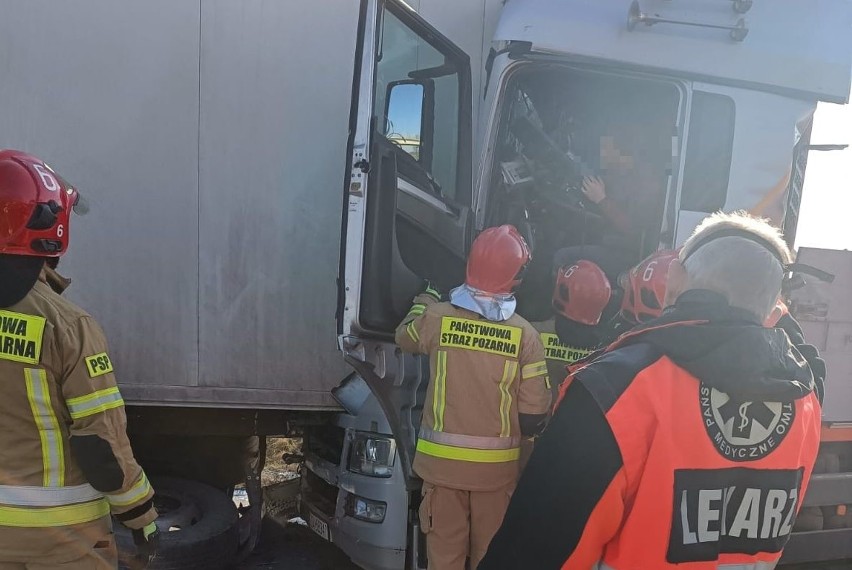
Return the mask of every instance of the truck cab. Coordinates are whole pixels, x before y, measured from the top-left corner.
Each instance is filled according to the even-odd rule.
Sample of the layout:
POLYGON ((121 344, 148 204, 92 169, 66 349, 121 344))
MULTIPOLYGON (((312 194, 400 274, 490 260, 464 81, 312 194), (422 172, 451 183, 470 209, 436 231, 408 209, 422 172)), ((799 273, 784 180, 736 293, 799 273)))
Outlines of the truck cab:
MULTIPOLYGON (((849 5, 839 0, 754 2, 638 0, 514 0, 504 3, 485 0, 468 14, 467 26, 455 23, 456 41, 474 42, 458 30, 482 32, 483 43, 472 58, 423 18, 428 11, 442 18, 438 0, 416 2, 414 8, 397 0, 363 0, 358 38, 345 189, 338 316, 340 349, 371 393, 363 406, 349 406, 338 422, 345 442, 332 465, 307 460, 304 485, 325 486, 330 501, 324 509, 305 492, 302 509, 314 528, 341 546, 356 561, 368 568, 412 568, 423 566, 416 512, 420 482, 411 466, 428 370, 427 359, 402 353, 393 341, 393 331, 426 278, 446 291, 463 282, 466 251, 477 231, 506 222, 516 226, 531 245, 534 258, 518 296, 518 312, 531 321, 548 319, 553 255, 561 249, 606 246, 623 258, 625 269, 658 248, 678 246, 708 213, 741 209, 771 219, 793 244, 813 114, 818 101, 848 102, 850 84, 849 5), (622 219, 585 198, 581 190, 583 176, 599 176, 623 214, 622 219), (384 503, 385 513, 356 530, 346 501, 363 499, 362 512, 384 503), (383 476, 351 468, 364 460, 383 465, 383 476), (370 547, 394 553, 380 559, 363 554, 370 547)), ((306 456, 318 453, 307 439, 306 456)))

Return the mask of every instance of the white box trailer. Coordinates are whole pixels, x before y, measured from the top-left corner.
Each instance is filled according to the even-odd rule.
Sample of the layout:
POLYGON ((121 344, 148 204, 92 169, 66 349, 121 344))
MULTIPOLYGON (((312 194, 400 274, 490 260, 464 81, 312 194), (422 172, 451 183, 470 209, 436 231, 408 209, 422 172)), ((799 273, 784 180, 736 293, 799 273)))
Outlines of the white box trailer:
MULTIPOLYGON (((654 148, 645 158, 658 183, 650 218, 626 250, 632 259, 682 240, 707 211, 743 208, 770 217, 794 236, 813 110, 817 100, 845 102, 850 89, 849 4, 843 0, 748 2, 713 0, 610 0, 431 0, 294 1, 152 0, 147 2, 0 0, 5 15, 0 22, 0 144, 41 155, 85 194, 93 206, 90 217, 74 221, 71 251, 60 266, 76 281, 68 293, 104 324, 131 419, 130 430, 136 451, 150 473, 194 478, 227 490, 248 475, 250 496, 257 502, 257 469, 250 438, 260 435, 305 434, 304 509, 314 528, 367 568, 399 568, 423 565, 415 511, 419 484, 409 465, 428 371, 424 360, 399 354, 390 334, 424 277, 447 288, 459 282, 468 245, 478 230, 498 223, 515 222, 534 245, 537 264, 520 296, 522 310, 532 318, 546 309, 549 256, 558 247, 606 242, 615 237, 599 215, 573 192, 559 152, 594 164, 598 138, 626 123, 654 148), (520 161, 531 167, 527 182, 513 185, 503 173, 520 161)), ((236 544, 209 557, 194 563, 207 568, 225 564, 236 544)))
POLYGON ((852 287, 852 251, 801 247, 796 260, 830 273, 830 280, 806 276, 801 286, 790 292, 790 309, 799 321, 806 339, 817 347, 826 364, 826 394, 823 410, 822 444, 809 491, 804 500, 804 508, 800 516, 809 519, 811 532, 805 534, 811 538, 810 544, 803 541, 794 541, 787 557, 802 561, 812 560, 814 552, 820 552, 825 559, 842 555, 848 557, 848 545, 852 543, 852 452, 852 305, 849 300, 852 287), (842 547, 843 543, 847 545, 845 555, 842 547))
MULTIPOLYGON (((27 150, 44 158, 87 196, 92 215, 71 222, 73 246, 59 268, 75 281, 66 294, 91 312, 105 328, 130 416, 129 428, 137 455, 150 473, 194 478, 224 490, 246 478, 244 465, 256 456, 257 434, 301 434, 307 425, 324 425, 341 410, 330 391, 352 373, 338 347, 339 274, 353 95, 357 93, 357 53, 366 5, 358 1, 332 2, 189 0, 138 2, 103 0, 77 0, 70 2, 3 0, 0 27, 0 101, 7 112, 0 113, 0 146, 27 150)), ((461 5, 451 0, 431 0, 422 6, 464 46, 465 115, 470 121, 473 90, 480 91, 479 79, 470 77, 468 57, 481 69, 480 53, 491 43, 484 33, 485 0, 461 5)), ((221 529, 225 546, 196 543, 196 567, 212 569, 234 557, 230 529, 221 529)))

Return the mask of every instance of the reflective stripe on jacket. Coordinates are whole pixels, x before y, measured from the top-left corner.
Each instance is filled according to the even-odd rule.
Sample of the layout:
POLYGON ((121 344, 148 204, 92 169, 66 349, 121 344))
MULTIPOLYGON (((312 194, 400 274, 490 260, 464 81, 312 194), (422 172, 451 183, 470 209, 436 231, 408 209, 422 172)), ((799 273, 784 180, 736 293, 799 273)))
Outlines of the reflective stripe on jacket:
POLYGON ((94 521, 112 513, 133 529, 143 526, 156 518, 152 503, 153 491, 143 471, 134 459, 127 436, 124 402, 118 389, 103 332, 90 316, 52 290, 43 274, 28 295, 14 306, 0 309, 0 377, 3 387, 3 397, 0 401, 0 527, 35 528, 75 525, 94 521))

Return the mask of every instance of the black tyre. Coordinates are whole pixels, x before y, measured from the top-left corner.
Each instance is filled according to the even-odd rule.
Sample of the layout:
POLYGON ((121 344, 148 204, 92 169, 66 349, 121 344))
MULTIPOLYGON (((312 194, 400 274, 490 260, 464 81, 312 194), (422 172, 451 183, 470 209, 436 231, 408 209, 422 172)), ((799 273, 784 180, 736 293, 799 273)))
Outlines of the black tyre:
MULTIPOLYGON (((239 545, 238 513, 230 497, 221 491, 201 483, 175 478, 151 478, 156 493, 155 504, 160 515, 157 524, 160 530, 160 542, 158 554, 148 567, 152 570, 216 570, 228 568, 234 563, 239 545)), ((120 569, 133 570, 138 567, 133 559, 135 549, 130 531, 119 524, 115 524, 116 541, 120 554, 120 569)))
POLYGON ((837 529, 852 528, 852 505, 836 505, 823 507, 824 526, 824 530, 837 529))
POLYGON ((819 507, 803 507, 797 516, 793 530, 795 532, 803 532, 823 530, 824 526, 823 510, 819 507))

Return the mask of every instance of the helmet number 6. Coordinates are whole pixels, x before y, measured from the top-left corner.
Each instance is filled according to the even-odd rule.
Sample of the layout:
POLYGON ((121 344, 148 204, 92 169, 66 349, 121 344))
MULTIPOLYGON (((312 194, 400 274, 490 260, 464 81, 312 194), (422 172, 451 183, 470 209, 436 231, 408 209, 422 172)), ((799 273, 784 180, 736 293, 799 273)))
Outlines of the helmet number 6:
POLYGON ((643 275, 643 281, 646 282, 650 281, 653 277, 654 269, 657 263, 656 259, 655 261, 649 262, 646 268, 643 275))
POLYGON ((64 230, 64 225, 60 224, 57 226, 56 233, 57 237, 62 238, 64 234, 65 228, 64 230))
POLYGON ((56 179, 45 166, 38 164, 32 164, 33 167, 40 177, 43 185, 48 191, 55 192, 59 190, 59 185, 56 179))

